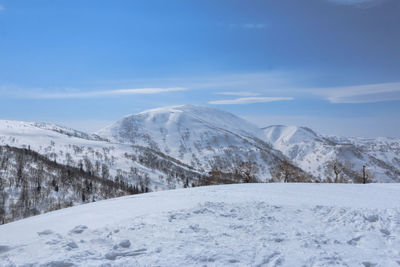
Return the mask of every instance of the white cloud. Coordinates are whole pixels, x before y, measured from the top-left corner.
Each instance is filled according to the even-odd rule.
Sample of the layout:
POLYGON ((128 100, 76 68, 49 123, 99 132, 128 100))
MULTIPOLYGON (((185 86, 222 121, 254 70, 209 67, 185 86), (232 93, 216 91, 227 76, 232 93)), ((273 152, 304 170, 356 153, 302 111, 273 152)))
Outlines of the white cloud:
MULTIPOLYGON (((276 92, 278 88, 280 91, 284 89, 291 88, 304 80, 311 79, 309 74, 303 72, 291 73, 293 72, 273 71, 268 72, 250 73, 241 73, 226 75, 203 77, 197 77, 173 80, 174 84, 179 84, 183 86, 188 87, 191 89, 208 89, 213 90, 216 92, 235 92, 237 91, 242 92, 251 88, 252 93, 261 93, 265 94, 271 92, 276 92)), ((164 84, 169 81, 163 81, 164 84)))
POLYGON ((35 90, 28 91, 22 90, 17 90, 12 93, 10 93, 5 90, 0 90, 7 94, 16 97, 22 98, 45 99, 59 99, 82 98, 94 98, 98 97, 119 96, 123 95, 146 94, 155 94, 171 92, 182 91, 187 90, 187 88, 179 87, 171 87, 167 88, 144 88, 126 89, 122 89, 99 91, 72 91, 52 93, 35 90))
POLYGON ((217 92, 216 94, 222 95, 239 96, 244 96, 248 97, 253 96, 258 96, 259 94, 260 93, 256 93, 244 91, 226 91, 224 92, 217 92))
POLYGON ((207 102, 210 104, 217 105, 227 105, 246 104, 259 103, 268 102, 281 101, 285 101, 294 100, 294 98, 290 97, 244 97, 246 98, 241 98, 226 100, 219 100, 207 102))
POLYGON ((392 83, 388 83, 372 84, 353 86, 340 87, 328 88, 314 89, 314 93, 323 97, 328 100, 332 103, 367 103, 387 101, 394 100, 400 100, 400 82, 396 82, 392 83))

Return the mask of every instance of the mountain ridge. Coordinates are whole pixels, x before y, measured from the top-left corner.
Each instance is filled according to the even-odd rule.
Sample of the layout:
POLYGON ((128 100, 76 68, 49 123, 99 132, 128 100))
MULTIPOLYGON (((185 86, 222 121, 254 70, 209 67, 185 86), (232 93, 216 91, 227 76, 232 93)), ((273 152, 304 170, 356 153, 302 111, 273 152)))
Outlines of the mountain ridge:
POLYGON ((334 176, 331 164, 336 161, 343 165, 347 164, 346 169, 348 173, 343 172, 342 175, 347 176, 347 179, 351 179, 350 175, 360 175, 361 169, 365 166, 374 173, 372 180, 379 182, 400 182, 400 139, 388 138, 351 138, 322 135, 315 132, 309 128, 305 127, 278 125, 273 125, 263 128, 267 141, 276 149, 280 151, 300 167, 310 172, 315 176, 319 177, 334 176))

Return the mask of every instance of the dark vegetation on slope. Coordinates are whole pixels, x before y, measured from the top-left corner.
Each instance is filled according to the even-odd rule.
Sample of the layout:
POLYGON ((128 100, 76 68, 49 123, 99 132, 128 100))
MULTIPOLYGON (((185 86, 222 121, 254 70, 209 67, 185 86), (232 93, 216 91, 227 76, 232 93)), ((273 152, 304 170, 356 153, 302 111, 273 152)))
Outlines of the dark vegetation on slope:
MULTIPOLYGON (((115 176, 111 175, 106 164, 102 164, 97 161, 93 163, 86 157, 76 164, 64 165, 57 163, 56 161, 29 149, 24 149, 7 146, 0 146, 0 225, 9 222, 46 212, 85 203, 126 195, 148 192, 150 180, 148 173, 133 167, 129 172, 118 170, 115 176)), ((263 181, 263 177, 259 177, 259 169, 263 167, 253 161, 243 161, 241 157, 214 157, 209 163, 212 170, 206 171, 197 169, 163 153, 149 148, 138 146, 131 146, 135 148, 132 154, 125 153, 124 157, 134 162, 138 162, 151 170, 157 170, 165 174, 165 179, 170 189, 178 187, 191 187, 209 185, 241 183, 255 183, 263 181)), ((290 160, 274 157, 270 162, 271 182, 321 182, 293 164, 290 160)), ((348 170, 338 162, 333 162, 330 168, 336 171, 336 178, 330 182, 349 182, 339 178, 348 170)))
POLYGON ((147 189, 129 185, 123 182, 119 182, 95 176, 90 173, 78 168, 59 164, 31 150, 5 146, 0 146, 0 224, 2 224, 26 217, 79 204, 147 191, 147 189))

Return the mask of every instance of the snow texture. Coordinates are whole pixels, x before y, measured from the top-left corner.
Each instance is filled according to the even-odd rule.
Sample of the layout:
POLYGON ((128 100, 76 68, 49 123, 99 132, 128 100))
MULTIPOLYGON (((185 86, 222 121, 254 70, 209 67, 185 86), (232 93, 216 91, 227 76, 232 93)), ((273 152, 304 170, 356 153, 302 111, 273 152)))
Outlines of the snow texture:
POLYGON ((338 184, 242 184, 237 185, 213 186, 165 191, 125 197, 92 203, 56 211, 0 226, 0 266, 208 266, 400 266, 400 184, 376 184, 360 185, 338 184))

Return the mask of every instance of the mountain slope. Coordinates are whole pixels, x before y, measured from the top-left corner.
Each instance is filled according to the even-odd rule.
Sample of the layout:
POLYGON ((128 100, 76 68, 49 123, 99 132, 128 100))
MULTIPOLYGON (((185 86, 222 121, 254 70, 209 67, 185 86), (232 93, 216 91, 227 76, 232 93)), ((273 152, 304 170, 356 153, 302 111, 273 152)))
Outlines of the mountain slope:
POLYGON ((19 148, 29 149, 35 151, 53 161, 62 164, 78 168, 97 176, 107 179, 122 181, 123 182, 142 187, 146 187, 153 190, 182 187, 186 176, 190 176, 193 182, 197 183, 196 179, 201 175, 197 172, 194 172, 191 167, 164 154, 146 147, 111 143, 107 140, 96 135, 81 132, 67 128, 51 124, 14 121, 0 120, 0 145, 6 145, 19 148))
MULTIPOLYGON (((216 109, 205 107, 190 105, 177 106, 166 107, 149 110, 136 114, 127 116, 115 123, 99 131, 97 134, 104 137, 110 137, 117 142, 125 142, 129 143, 148 142, 147 137, 153 137, 153 139, 161 139, 165 145, 172 144, 176 142, 180 143, 190 129, 195 134, 201 136, 207 130, 220 131, 226 133, 234 133, 244 138, 256 138, 263 139, 263 134, 257 127, 242 119, 230 113, 216 109)), ((165 147, 164 150, 169 150, 165 147)))
POLYGON ((259 128, 240 118, 229 113, 215 109, 190 105, 167 107, 147 111, 134 115, 127 116, 110 126, 96 133, 101 137, 107 139, 114 143, 139 145, 149 147, 178 159, 183 162, 192 166, 201 171, 208 171, 216 167, 224 172, 233 172, 241 163, 250 161, 257 164, 257 176, 263 181, 267 181, 272 178, 271 171, 275 166, 285 158, 281 153, 273 149, 263 141, 263 133, 259 128))
POLYGON ((336 265, 343 266, 398 266, 400 243, 400 205, 399 184, 350 185, 346 184, 278 184, 251 184, 216 186, 164 191, 101 201, 61 210, 0 226, 0 262, 5 265, 76 266, 201 266, 205 265, 226 266, 320 266, 336 265))
POLYGON ((73 167, 62 165, 50 160, 43 156, 31 150, 5 146, 0 146, 0 224, 35 215, 53 210, 72 206, 78 204, 131 194, 139 192, 125 184, 113 182, 108 179, 101 178, 73 167))
MULTIPOLYGON (((239 182, 244 178, 240 168, 249 167, 247 176, 256 177, 263 182, 272 179, 271 170, 285 158, 279 151, 274 150, 261 140, 263 132, 256 127, 229 113, 212 109, 193 106, 181 106, 157 109, 126 117, 113 126, 101 131, 97 134, 89 134, 53 124, 0 120, 0 145, 5 145, 32 150, 55 162, 80 169, 99 177, 136 186, 140 191, 153 190, 160 190, 199 185, 239 182), (212 177, 207 172, 214 170, 212 177), (247 162, 255 164, 243 164, 247 162)), ((295 166, 289 166, 305 177, 303 172, 295 166)))
POLYGON ((275 125, 264 128, 266 140, 276 149, 280 151, 287 156, 300 167, 323 180, 329 179, 333 181, 335 174, 333 173, 332 162, 339 161, 344 165, 345 169, 341 174, 346 180, 354 181, 355 176, 360 176, 363 165, 366 165, 370 173, 374 174, 373 181, 378 182, 400 182, 400 165, 398 164, 400 156, 400 140, 393 140, 389 143, 387 138, 368 139, 356 138, 341 138, 330 136, 324 136, 316 133, 309 128, 292 126, 275 125))

